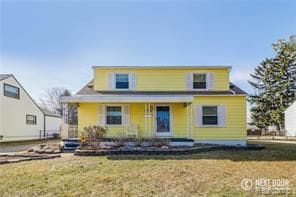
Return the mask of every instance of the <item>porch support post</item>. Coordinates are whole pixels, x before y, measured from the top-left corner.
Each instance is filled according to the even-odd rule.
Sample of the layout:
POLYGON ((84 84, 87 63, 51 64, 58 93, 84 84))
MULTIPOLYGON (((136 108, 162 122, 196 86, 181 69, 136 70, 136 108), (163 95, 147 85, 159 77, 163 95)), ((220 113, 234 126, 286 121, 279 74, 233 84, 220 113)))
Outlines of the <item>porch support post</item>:
POLYGON ((154 112, 155 104, 152 104, 152 108, 151 115, 152 121, 151 136, 152 138, 155 134, 155 128, 156 130, 155 125, 155 121, 154 112))
POLYGON ((145 103, 145 107, 144 116, 145 130, 146 137, 148 137, 147 126, 147 103, 145 103))
POLYGON ((69 122, 68 117, 69 119, 68 114, 68 103, 63 103, 63 119, 62 134, 61 132, 62 138, 68 138, 69 136, 68 130, 69 128, 68 129, 69 125, 68 124, 69 122))
POLYGON ((194 114, 193 109, 193 105, 194 104, 190 103, 190 138, 192 138, 193 127, 194 117, 193 112, 194 114))
POLYGON ((188 138, 192 138, 192 133, 193 117, 193 110, 192 103, 186 103, 187 120, 187 136, 188 138))
POLYGON ((64 103, 63 106, 63 116, 64 124, 68 124, 69 123, 68 118, 69 118, 68 115, 68 103, 64 103))
POLYGON ((148 137, 150 137, 151 131, 151 123, 150 118, 151 120, 151 115, 150 108, 151 110, 150 106, 151 106, 149 102, 148 104, 148 122, 147 120, 148 124, 148 137))
POLYGON ((190 120, 189 105, 188 103, 184 104, 186 105, 187 121, 187 138, 190 138, 190 121, 192 120, 190 120))

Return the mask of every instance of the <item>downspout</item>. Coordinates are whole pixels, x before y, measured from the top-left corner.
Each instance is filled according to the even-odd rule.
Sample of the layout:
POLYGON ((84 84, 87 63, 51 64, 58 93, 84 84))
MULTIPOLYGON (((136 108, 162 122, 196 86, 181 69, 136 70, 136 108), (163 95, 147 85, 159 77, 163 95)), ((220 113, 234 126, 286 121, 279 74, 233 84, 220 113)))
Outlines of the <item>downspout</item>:
POLYGON ((46 123, 46 115, 44 113, 44 128, 43 137, 45 137, 46 123))

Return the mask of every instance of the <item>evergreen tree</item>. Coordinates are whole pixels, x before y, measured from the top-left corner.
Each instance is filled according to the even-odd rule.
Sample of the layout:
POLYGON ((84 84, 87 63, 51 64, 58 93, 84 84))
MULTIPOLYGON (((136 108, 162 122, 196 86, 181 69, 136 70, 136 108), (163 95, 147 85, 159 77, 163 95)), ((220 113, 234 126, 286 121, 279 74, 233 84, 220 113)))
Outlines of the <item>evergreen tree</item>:
POLYGON ((251 74, 252 80, 248 82, 255 88, 255 94, 250 96, 249 100, 252 105, 251 114, 252 123, 260 128, 265 128, 268 126, 276 126, 280 132, 284 130, 284 110, 295 100, 296 70, 296 36, 292 36, 288 41, 280 40, 273 45, 273 48, 276 54, 274 58, 269 58, 264 61, 255 69, 254 74, 251 74))
POLYGON ((270 102, 271 102, 268 98, 266 94, 267 93, 267 89, 268 83, 267 85, 271 65, 271 61, 270 59, 266 59, 256 68, 255 69, 254 74, 250 74, 253 80, 248 82, 253 86, 256 91, 255 94, 250 96, 249 99, 250 103, 254 106, 251 109, 251 115, 252 123, 257 126, 257 127, 262 129, 268 126, 269 125, 270 115, 269 110, 270 102))

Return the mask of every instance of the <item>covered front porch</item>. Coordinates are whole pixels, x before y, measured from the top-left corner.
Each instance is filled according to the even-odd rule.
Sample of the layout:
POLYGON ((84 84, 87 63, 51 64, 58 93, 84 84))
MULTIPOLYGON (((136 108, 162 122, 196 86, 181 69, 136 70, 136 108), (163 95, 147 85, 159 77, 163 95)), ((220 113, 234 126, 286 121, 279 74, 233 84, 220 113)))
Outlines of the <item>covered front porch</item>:
POLYGON ((109 98, 94 98, 83 96, 83 98, 71 97, 63 98, 64 121, 62 134, 63 138, 68 138, 73 126, 68 124, 67 112, 68 104, 76 104, 78 108, 78 113, 77 138, 84 127, 95 125, 103 126, 108 128, 107 137, 116 138, 127 138, 131 137, 148 138, 185 138, 192 139, 193 121, 193 98, 189 96, 153 96, 141 97, 133 95, 134 96, 120 96, 109 98))

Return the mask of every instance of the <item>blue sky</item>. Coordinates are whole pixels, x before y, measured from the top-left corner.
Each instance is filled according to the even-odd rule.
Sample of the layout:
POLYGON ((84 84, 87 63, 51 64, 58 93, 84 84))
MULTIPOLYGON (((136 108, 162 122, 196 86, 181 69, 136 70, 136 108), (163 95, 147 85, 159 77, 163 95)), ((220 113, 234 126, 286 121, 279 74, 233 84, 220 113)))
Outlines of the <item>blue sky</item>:
POLYGON ((231 80, 247 91, 251 93, 252 91, 247 82, 249 74, 260 61, 273 55, 271 44, 278 39, 287 38, 291 35, 296 33, 296 1, 217 1, 213 0, 207 1, 74 1, 67 0, 61 1, 54 0, 33 1, 0 0, 0 19, 1 23, 0 36, 0 73, 13 73, 36 100, 40 97, 47 88, 56 87, 65 87, 75 92, 92 78, 92 65, 228 65, 232 66, 231 80))

